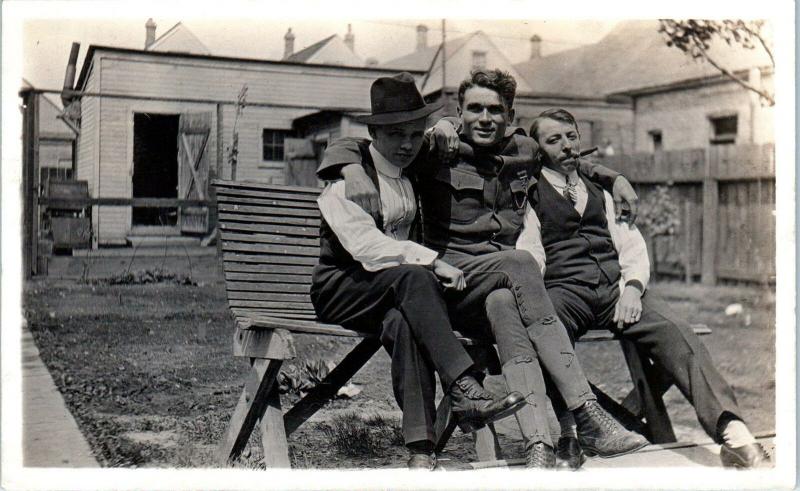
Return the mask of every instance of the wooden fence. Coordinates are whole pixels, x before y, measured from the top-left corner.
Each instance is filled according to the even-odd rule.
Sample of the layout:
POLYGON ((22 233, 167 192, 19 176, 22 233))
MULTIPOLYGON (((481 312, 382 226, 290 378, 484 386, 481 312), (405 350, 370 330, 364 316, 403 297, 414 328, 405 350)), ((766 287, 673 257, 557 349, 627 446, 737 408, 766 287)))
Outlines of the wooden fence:
POLYGON ((767 282, 775 280, 775 168, 774 145, 760 145, 721 145, 705 148, 647 154, 622 155, 606 158, 601 163, 625 174, 635 186, 643 201, 647 200, 659 185, 667 185, 673 198, 680 208, 680 226, 673 236, 649 238, 658 273, 683 275, 689 279, 699 276, 705 284, 715 284, 718 279, 725 280, 767 282))

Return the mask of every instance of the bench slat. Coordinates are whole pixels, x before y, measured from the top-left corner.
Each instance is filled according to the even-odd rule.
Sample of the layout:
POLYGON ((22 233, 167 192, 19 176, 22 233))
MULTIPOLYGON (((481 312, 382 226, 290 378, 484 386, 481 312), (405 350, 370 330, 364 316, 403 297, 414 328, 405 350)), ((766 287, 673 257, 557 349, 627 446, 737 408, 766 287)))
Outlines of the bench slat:
POLYGON ((319 247, 320 241, 316 238, 303 238, 281 235, 257 233, 251 233, 253 234, 228 232, 223 230, 222 235, 223 242, 236 242, 263 243, 294 245, 319 247))
POLYGON ((305 275, 278 274, 262 273, 252 273, 230 272, 225 272, 225 280, 229 282, 236 281, 249 281, 267 283, 296 283, 309 285, 311 282, 311 275, 305 275))
POLYGON ((217 194, 218 203, 253 205, 257 205, 272 207, 293 208, 318 210, 316 202, 312 202, 289 199, 273 199, 257 197, 228 196, 224 194, 217 194))
POLYGON ((259 292, 279 292, 277 293, 288 292, 303 293, 308 294, 310 290, 310 284, 295 284, 273 283, 228 281, 226 281, 226 286, 228 291, 259 292))
POLYGON ((224 252, 255 252, 296 256, 309 256, 313 257, 316 264, 320 251, 320 247, 286 245, 264 244, 259 243, 255 244, 228 241, 222 240, 222 248, 224 252))
POLYGON ((271 234, 278 234, 290 236, 310 237, 319 239, 319 227, 309 227, 281 225, 250 223, 225 222, 220 224, 220 228, 224 231, 247 232, 251 232, 271 234))
POLYGON ((286 265, 282 263, 276 264, 257 264, 242 262, 234 262, 233 260, 227 261, 223 264, 226 272, 259 273, 279 274, 298 275, 304 275, 309 277, 309 282, 313 270, 313 266, 292 265, 286 265))
POLYGON ((251 181, 236 181, 220 179, 216 179, 211 182, 215 187, 237 189, 259 189, 269 191, 289 193, 296 193, 308 195, 319 194, 322 188, 269 184, 251 181))
POLYGON ((228 204, 219 204, 218 209, 223 212, 227 212, 244 213, 256 215, 291 216, 314 218, 319 218, 320 214, 319 210, 304 209, 296 208, 287 208, 268 206, 255 206, 228 204))
POLYGON ((229 290, 227 292, 229 300, 247 300, 270 301, 281 301, 297 303, 306 303, 310 305, 310 300, 308 294, 281 293, 271 292, 241 291, 233 291, 229 290))
POLYGON ((252 214, 238 213, 232 212, 221 212, 219 215, 219 220, 229 222, 257 223, 298 225, 303 226, 319 227, 322 221, 318 219, 297 217, 277 216, 254 215, 252 214))
POLYGON ((241 254, 230 252, 223 252, 223 260, 228 261, 248 263, 269 264, 281 265, 286 264, 311 266, 306 270, 310 273, 313 266, 317 265, 318 259, 314 257, 280 256, 272 255, 253 255, 241 254))
POLYGON ((302 193, 293 193, 273 192, 254 189, 240 188, 218 187, 216 191, 217 196, 235 197, 239 196, 244 197, 253 197, 271 199, 286 201, 299 201, 316 203, 319 193, 310 194, 302 193))
POLYGON ((241 299, 229 300, 229 304, 231 308, 238 308, 250 310, 257 308, 273 309, 276 308, 299 311, 314 312, 313 305, 310 303, 296 303, 267 301, 260 301, 241 299))

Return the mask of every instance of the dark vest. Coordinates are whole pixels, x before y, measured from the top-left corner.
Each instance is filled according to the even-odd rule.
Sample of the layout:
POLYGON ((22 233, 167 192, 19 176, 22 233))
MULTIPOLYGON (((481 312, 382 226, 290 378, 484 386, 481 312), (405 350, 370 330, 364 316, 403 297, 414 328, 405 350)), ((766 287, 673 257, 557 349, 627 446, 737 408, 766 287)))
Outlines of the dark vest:
POLYGON ((605 213, 605 202, 602 189, 581 176, 588 190, 588 200, 583 216, 579 215, 572 204, 545 179, 540 179, 531 196, 532 204, 541 224, 541 235, 546 257, 546 268, 544 280, 547 285, 562 283, 574 283, 596 286, 602 281, 614 284, 620 279, 620 269, 618 257, 611 238, 605 213))
POLYGON ((429 162, 427 168, 417 168, 418 178, 417 188, 422 209, 422 226, 425 245, 441 253, 455 252, 476 255, 513 249, 521 229, 529 184, 535 182, 535 164, 533 156, 536 145, 535 141, 522 135, 510 135, 493 152, 487 153, 476 147, 473 154, 450 165, 429 162), (502 164, 498 159, 498 154, 503 156, 502 164))
MULTIPOLYGON (((343 246, 331 228, 322 217, 320 228, 320 253, 319 264, 329 266, 348 267, 358 263, 352 256, 343 246)), ((361 161, 362 165, 380 194, 380 189, 378 177, 372 157, 369 150, 370 141, 363 139, 357 141, 361 157, 361 161)), ((410 228, 409 240, 420 241, 417 233, 418 227, 417 226, 419 211, 410 228)), ((381 216, 377 218, 376 224, 379 229, 384 231, 384 224, 381 216)), ((417 209, 419 210, 419 203, 417 203, 417 209)), ((412 178, 412 188, 414 183, 412 178)))

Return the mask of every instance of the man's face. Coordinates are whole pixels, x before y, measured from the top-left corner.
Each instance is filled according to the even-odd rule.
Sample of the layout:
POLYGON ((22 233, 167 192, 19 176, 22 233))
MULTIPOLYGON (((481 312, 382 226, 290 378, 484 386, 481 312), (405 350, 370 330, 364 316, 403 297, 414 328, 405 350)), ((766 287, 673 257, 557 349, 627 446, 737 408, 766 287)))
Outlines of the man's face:
POLYGON ((568 174, 578 166, 577 156, 580 151, 580 138, 578 130, 572 124, 552 119, 542 119, 538 128, 538 141, 540 148, 544 155, 543 165, 563 174, 568 174))
POLYGON ((405 168, 414 160, 421 148, 427 121, 423 118, 414 121, 392 125, 386 125, 374 126, 371 132, 374 147, 392 164, 401 168, 405 168))
POLYGON ((458 111, 462 121, 462 133, 468 141, 478 146, 492 146, 500 142, 504 136, 507 127, 513 119, 514 111, 504 103, 499 93, 484 87, 476 86, 465 90, 463 102, 458 111))

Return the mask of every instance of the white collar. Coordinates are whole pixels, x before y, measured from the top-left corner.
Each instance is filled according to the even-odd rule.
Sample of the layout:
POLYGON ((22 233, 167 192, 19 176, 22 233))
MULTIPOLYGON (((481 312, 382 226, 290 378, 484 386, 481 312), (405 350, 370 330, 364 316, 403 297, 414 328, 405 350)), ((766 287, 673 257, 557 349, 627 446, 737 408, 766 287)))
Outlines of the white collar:
POLYGON ((394 165, 379 152, 371 142, 369 149, 374 164, 377 171, 385 176, 392 178, 400 178, 402 173, 402 169, 394 165))
MULTIPOLYGON (((567 183, 567 176, 551 169, 547 167, 542 167, 542 172, 543 176, 547 179, 549 183, 557 187, 561 188, 566 187, 567 183)), ((569 174, 570 181, 578 183, 580 182, 577 172, 578 171, 572 170, 569 174)))

